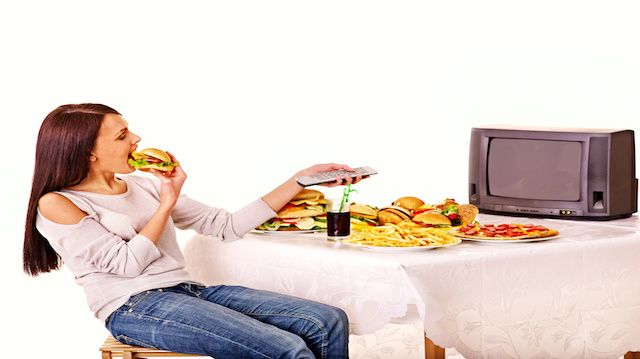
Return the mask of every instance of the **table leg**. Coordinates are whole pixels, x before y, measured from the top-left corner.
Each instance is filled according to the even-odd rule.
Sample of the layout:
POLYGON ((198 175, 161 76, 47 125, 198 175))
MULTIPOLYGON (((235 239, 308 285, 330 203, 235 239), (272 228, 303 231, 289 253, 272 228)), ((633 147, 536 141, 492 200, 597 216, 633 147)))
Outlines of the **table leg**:
POLYGON ((628 352, 624 355, 624 359, 640 359, 640 352, 628 352))
MULTIPOLYGON (((425 332, 424 338, 425 352, 425 359, 444 359, 445 357, 445 349, 438 346, 434 343, 427 337, 425 332)), ((634 359, 636 358, 631 358, 634 359)))

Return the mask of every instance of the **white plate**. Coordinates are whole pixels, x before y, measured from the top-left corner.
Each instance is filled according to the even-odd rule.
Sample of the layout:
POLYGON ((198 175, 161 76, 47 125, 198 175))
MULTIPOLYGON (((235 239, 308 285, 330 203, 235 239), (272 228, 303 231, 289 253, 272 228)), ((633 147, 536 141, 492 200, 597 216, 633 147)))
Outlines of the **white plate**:
POLYGON ((276 231, 262 230, 258 230, 255 229, 250 232, 255 234, 272 235, 277 236, 282 235, 287 236, 303 234, 319 233, 326 232, 326 229, 307 230, 285 231, 276 231))
POLYGON ((483 243, 490 244, 495 244, 518 243, 523 243, 543 241, 559 238, 559 235, 555 235, 553 236, 542 237, 536 238, 514 239, 508 240, 510 239, 484 239, 472 238, 458 237, 465 241, 470 241, 483 243))
POLYGON ((340 242, 341 245, 370 251, 388 253, 416 252, 434 249, 447 247, 454 246, 462 242, 459 237, 457 242, 439 245, 423 246, 401 247, 388 247, 376 246, 364 245, 346 242, 344 241, 340 242))

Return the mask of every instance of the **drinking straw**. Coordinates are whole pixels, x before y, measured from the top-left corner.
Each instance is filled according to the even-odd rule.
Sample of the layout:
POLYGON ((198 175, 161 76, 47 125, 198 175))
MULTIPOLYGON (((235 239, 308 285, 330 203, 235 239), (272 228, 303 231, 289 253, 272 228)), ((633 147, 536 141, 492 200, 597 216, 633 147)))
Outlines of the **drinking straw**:
POLYGON ((341 214, 344 204, 348 202, 350 194, 353 192, 357 192, 357 190, 353 189, 351 189, 351 184, 349 184, 344 188, 343 193, 343 195, 340 204, 339 211, 341 214))

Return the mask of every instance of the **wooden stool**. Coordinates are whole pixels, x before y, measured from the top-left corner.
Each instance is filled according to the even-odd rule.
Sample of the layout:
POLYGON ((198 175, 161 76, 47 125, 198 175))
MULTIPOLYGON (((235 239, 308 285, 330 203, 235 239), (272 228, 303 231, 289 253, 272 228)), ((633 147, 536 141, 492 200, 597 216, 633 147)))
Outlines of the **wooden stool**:
POLYGON ((100 348, 102 355, 102 359, 110 359, 114 357, 121 357, 125 359, 159 357, 200 357, 200 355, 192 354, 182 354, 163 350, 146 348, 128 345, 121 343, 111 336, 108 337, 100 348))

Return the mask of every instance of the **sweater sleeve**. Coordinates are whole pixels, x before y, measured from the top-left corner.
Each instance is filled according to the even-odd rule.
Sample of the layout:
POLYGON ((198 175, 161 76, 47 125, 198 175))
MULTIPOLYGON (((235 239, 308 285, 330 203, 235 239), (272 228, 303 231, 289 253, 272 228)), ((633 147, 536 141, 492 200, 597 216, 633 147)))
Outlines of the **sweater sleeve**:
POLYGON ((274 216, 275 212, 261 199, 257 199, 236 212, 232 213, 220 208, 208 206, 186 196, 181 196, 178 201, 172 213, 172 218, 176 226, 181 229, 192 229, 201 234, 211 235, 219 237, 225 240, 235 240, 242 237, 248 232, 274 216))
POLYGON ((99 222, 90 216, 84 217, 79 223, 71 225, 64 225, 49 221, 38 213, 37 224, 37 229, 49 242, 65 263, 78 277, 87 271, 96 271, 110 273, 128 277, 134 277, 140 275, 149 264, 161 257, 161 253, 153 243, 145 236, 138 234, 127 241, 104 228, 99 222))
MULTIPOLYGON (((172 212, 171 216, 175 226, 181 229, 191 229, 200 234, 216 236, 226 241, 239 239, 249 231, 275 216, 275 212, 260 198, 254 201, 237 211, 232 213, 220 208, 212 207, 193 199, 186 195, 181 194, 172 212)), ((134 180, 159 200, 161 188, 159 179, 135 176, 129 177, 134 180)))

